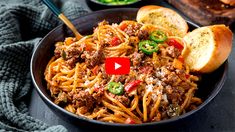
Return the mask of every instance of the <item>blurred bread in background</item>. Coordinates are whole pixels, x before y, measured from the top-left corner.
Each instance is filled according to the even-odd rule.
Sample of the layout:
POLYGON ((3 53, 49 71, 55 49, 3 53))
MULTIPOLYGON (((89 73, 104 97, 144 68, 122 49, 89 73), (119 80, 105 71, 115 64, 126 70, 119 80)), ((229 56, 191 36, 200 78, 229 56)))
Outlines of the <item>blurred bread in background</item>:
POLYGON ((226 4, 228 4, 232 6, 235 6, 235 0, 219 0, 222 2, 226 4))
POLYGON ((235 0, 165 0, 167 1, 187 16, 196 23, 204 26, 208 25, 219 24, 224 24, 228 26, 232 25, 235 21, 235 0))

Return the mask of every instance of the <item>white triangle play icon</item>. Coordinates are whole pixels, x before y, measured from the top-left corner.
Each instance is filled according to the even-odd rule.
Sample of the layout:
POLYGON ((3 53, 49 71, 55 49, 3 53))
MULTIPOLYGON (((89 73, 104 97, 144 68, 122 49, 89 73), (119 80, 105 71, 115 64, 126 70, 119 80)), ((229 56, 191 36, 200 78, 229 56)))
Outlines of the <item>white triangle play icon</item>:
POLYGON ((117 63, 115 63, 115 70, 121 67, 121 65, 117 63))

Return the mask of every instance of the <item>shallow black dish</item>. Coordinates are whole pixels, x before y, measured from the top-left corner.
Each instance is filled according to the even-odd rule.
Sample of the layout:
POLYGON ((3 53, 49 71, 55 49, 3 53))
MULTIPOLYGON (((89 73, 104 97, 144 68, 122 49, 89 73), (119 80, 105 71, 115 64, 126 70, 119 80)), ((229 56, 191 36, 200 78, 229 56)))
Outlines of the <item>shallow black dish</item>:
POLYGON ((138 0, 135 2, 127 4, 121 5, 112 5, 103 3, 96 0, 86 0, 87 4, 88 5, 90 9, 94 10, 98 10, 112 8, 118 8, 123 7, 121 8, 128 7, 140 7, 141 5, 142 3, 143 5, 143 0, 138 0))
MULTIPOLYGON (((30 68, 33 82, 40 96, 46 104, 50 107, 53 112, 62 118, 73 123, 79 124, 80 125, 84 123, 98 126, 119 127, 130 127, 128 128, 139 127, 162 126, 164 125, 175 124, 195 113, 207 105, 218 93, 221 89, 227 76, 228 67, 228 63, 227 61, 218 69, 212 73, 203 75, 199 85, 199 89, 196 93, 196 95, 205 101, 196 109, 180 116, 179 117, 161 121, 159 122, 155 122, 132 125, 128 124, 120 124, 108 123, 94 120, 86 119, 71 113, 65 110, 59 106, 53 103, 52 99, 51 99, 49 91, 47 90, 46 83, 44 79, 44 71, 47 64, 50 59, 53 55, 54 49, 54 44, 58 41, 64 41, 65 37, 72 36, 71 30, 70 32, 65 25, 60 25, 53 30, 44 37, 39 43, 35 49, 32 56, 30 68)), ((123 9, 117 8, 119 9, 112 9, 95 12, 89 14, 85 16, 79 18, 73 21, 75 25, 83 35, 91 34, 94 26, 95 28, 100 21, 106 20, 112 23, 118 23, 124 20, 135 20, 137 9, 131 8, 121 8, 123 9)), ((188 21, 189 29, 192 30, 198 26, 188 21)))

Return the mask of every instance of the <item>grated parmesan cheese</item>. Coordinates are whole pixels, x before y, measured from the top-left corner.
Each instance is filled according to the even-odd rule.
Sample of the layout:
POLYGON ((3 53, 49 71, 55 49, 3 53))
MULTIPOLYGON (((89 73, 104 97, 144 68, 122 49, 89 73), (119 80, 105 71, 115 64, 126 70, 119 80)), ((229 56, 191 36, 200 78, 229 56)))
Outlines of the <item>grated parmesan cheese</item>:
POLYGON ((87 85, 88 85, 90 81, 86 80, 84 84, 87 85))
POLYGON ((158 86, 162 86, 162 82, 160 80, 156 79, 156 83, 158 86))
POLYGON ((153 90, 153 86, 154 85, 150 84, 146 86, 147 90, 147 91, 152 92, 153 90))
POLYGON ((158 96, 156 94, 152 94, 152 98, 155 102, 156 101, 158 96))
POLYGON ((164 94, 162 95, 162 99, 166 102, 168 102, 167 96, 168 95, 164 94))
POLYGON ((99 83, 95 83, 94 86, 96 88, 100 87, 99 86, 99 83))
POLYGON ((88 88, 84 90, 86 91, 84 92, 89 92, 90 94, 90 88, 88 88))
POLYGON ((146 82, 149 84, 152 84, 154 79, 152 78, 154 77, 148 77, 150 78, 146 78, 146 82))

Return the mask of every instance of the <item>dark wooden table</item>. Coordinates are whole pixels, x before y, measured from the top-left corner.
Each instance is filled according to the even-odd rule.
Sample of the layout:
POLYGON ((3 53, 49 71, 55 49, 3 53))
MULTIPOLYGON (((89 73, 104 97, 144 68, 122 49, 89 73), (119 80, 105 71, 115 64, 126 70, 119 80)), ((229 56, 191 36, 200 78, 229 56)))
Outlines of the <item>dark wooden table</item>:
MULTIPOLYGON (((228 77, 222 89, 219 93, 205 108, 198 112, 189 119, 186 124, 181 126, 172 128, 170 125, 167 129, 161 129, 164 131, 179 131, 177 132, 186 131, 194 132, 203 131, 207 132, 212 131, 235 131, 235 38, 233 41, 233 50, 228 60, 229 64, 228 77)), ((74 132, 84 132, 88 130, 78 127, 65 121, 56 116, 46 105, 39 96, 35 88, 33 88, 30 99, 30 104, 29 108, 31 116, 41 120, 51 125, 62 125, 66 127, 69 131, 74 132)), ((173 8, 165 2, 158 0, 148 0, 147 4, 154 4, 168 7, 173 8)), ((83 1, 84 7, 88 8, 84 0, 83 1)), ((235 28, 233 28, 233 33, 235 33, 235 28)), ((155 131, 157 130, 152 130, 155 131)))

